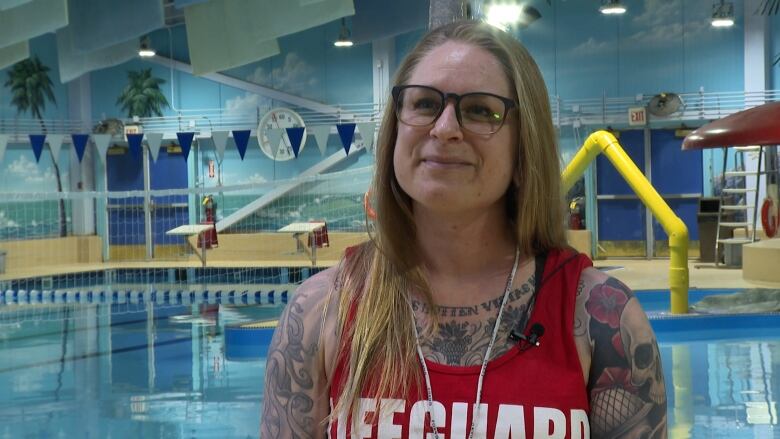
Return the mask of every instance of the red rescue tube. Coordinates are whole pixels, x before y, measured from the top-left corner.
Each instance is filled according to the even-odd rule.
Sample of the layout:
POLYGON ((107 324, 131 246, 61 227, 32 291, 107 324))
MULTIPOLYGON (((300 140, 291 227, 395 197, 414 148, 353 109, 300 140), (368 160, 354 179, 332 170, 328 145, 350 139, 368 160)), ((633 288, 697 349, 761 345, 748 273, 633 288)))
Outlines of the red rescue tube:
POLYGON ((761 209, 761 219, 763 228, 766 235, 770 238, 774 237, 777 233, 780 223, 780 206, 775 207, 772 198, 766 198, 761 209))

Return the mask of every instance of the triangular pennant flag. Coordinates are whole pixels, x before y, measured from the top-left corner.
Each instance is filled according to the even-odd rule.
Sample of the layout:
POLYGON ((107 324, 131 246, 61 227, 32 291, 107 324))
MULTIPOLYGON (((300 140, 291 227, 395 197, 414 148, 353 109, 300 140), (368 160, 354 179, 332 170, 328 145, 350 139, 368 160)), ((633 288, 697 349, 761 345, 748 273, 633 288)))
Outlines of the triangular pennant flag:
POLYGON ((347 123, 343 124, 337 124, 336 126, 343 146, 345 151, 348 155, 354 135, 354 132, 356 127, 356 123, 347 123))
POLYGON ((179 142, 181 146, 184 159, 187 161, 190 150, 193 138, 195 133, 193 132, 177 132, 176 134, 179 142))
POLYGON ((267 135, 272 155, 275 159, 278 153, 279 147, 284 131, 284 129, 278 128, 274 128, 267 131, 267 135))
POLYGON ((0 134, 0 163, 2 163, 3 158, 9 139, 9 135, 7 134, 0 134))
POLYGON ((39 162, 40 158, 43 148, 46 136, 47 135, 29 134, 29 138, 31 143, 32 148, 36 158, 36 163, 39 162))
POLYGON ((142 147, 143 133, 127 133, 126 136, 129 148, 131 155, 139 159, 143 158, 142 157, 142 147))
POLYGON ((360 131, 364 146, 367 151, 373 150, 374 142, 375 122, 363 122, 357 124, 358 130, 360 131))
POLYGON ((296 158, 297 156, 298 158, 299 152, 302 148, 303 134, 304 136, 305 128, 303 127, 293 127, 289 128, 286 128, 287 134, 291 144, 292 149, 296 158))
POLYGON ((218 160, 221 162, 224 158, 224 152, 226 147, 228 136, 229 135, 228 131, 212 131, 212 139, 214 143, 217 154, 218 160))
POLYGON ((94 143, 98 151, 98 155, 103 163, 105 163, 106 153, 112 138, 112 134, 93 134, 92 137, 94 143))
POLYGON ((246 152, 248 143, 250 136, 250 130, 233 130, 232 132, 235 143, 240 155, 242 161, 243 160, 246 152))
POLYGON ((61 149, 63 138, 66 136, 63 134, 48 134, 48 142, 54 162, 55 164, 59 164, 59 157, 61 149))
POLYGON ((163 133, 145 133, 148 147, 151 155, 154 162, 157 160, 163 135, 163 133))
POLYGON ((71 136, 74 147, 75 152, 80 163, 83 159, 85 149, 89 138, 89 134, 72 134, 71 136))
POLYGON ((331 127, 327 125, 321 125, 317 126, 306 127, 313 136, 322 155, 324 156, 326 151, 327 145, 327 141, 330 133, 331 127))

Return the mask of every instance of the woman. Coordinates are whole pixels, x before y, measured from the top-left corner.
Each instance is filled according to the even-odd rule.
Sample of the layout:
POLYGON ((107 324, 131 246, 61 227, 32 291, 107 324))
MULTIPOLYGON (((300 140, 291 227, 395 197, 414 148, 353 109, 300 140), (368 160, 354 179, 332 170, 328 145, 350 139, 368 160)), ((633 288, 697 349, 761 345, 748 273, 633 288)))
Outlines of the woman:
POLYGON ((302 284, 281 318, 269 350, 261 432, 263 438, 291 437, 470 438, 666 437, 666 399, 657 344, 646 317, 628 288, 591 267, 590 260, 566 247, 558 157, 547 94, 540 72, 526 50, 510 35, 477 22, 459 22, 436 29, 425 36, 400 67, 380 131, 373 187, 377 216, 373 240, 347 252, 339 266, 320 273, 302 284))

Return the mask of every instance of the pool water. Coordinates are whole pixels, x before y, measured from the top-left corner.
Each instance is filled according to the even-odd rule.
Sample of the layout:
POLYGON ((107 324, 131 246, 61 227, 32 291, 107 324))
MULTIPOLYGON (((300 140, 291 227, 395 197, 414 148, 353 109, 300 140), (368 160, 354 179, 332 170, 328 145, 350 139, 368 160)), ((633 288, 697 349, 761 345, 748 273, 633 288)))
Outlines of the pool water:
MULTIPOLYGON (((221 304, 212 300, 187 302, 138 298, 121 303, 65 303, 5 304, 0 309, 0 438, 257 438, 263 390, 264 358, 226 358, 225 333, 232 324, 276 318, 285 303, 264 300, 257 304, 221 304)), ((780 333, 776 319, 760 329, 702 319, 684 325, 662 314, 663 305, 653 306, 654 295, 647 305, 659 338, 667 390, 670 438, 779 438, 777 396, 780 392, 780 333)), ((761 319, 742 317, 742 322, 755 322, 761 319)))

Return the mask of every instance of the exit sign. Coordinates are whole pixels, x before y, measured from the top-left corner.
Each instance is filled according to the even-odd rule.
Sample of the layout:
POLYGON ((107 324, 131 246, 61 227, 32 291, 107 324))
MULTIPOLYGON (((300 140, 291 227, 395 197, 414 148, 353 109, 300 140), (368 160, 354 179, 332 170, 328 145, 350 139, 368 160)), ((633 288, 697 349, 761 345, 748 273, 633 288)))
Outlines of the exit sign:
POLYGON ((629 115, 629 126, 642 126, 646 125, 647 121, 646 108, 644 107, 633 107, 628 109, 629 115))

